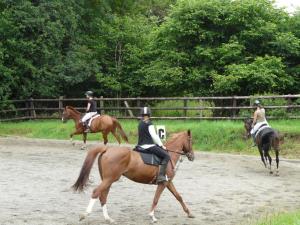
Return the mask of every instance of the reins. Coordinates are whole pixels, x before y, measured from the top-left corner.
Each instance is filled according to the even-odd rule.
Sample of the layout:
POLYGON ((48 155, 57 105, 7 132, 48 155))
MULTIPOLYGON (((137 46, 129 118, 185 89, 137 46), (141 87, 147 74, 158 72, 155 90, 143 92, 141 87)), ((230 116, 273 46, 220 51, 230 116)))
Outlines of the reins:
POLYGON ((186 155, 186 153, 182 152, 173 151, 168 149, 166 149, 166 151, 175 153, 181 155, 186 155))

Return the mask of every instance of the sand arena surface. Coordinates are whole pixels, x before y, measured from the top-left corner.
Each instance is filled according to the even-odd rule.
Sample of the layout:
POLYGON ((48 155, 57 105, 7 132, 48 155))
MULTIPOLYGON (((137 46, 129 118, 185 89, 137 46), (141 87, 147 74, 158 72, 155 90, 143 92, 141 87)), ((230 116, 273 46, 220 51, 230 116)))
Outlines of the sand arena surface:
MULTIPOLYGON (((196 153, 196 158, 194 162, 189 162, 186 158, 180 166, 174 181, 175 185, 192 212, 197 217, 193 219, 187 218, 180 205, 168 190, 164 191, 158 205, 156 213, 158 224, 167 225, 197 225, 201 224, 214 225, 244 224, 269 212, 273 212, 300 209, 300 160, 282 160, 280 166, 280 176, 278 177, 269 174, 260 161, 259 157, 204 153, 196 153)), ((85 211, 89 201, 92 189, 99 183, 98 167, 94 165, 90 178, 92 182, 85 193, 74 193, 70 188, 76 180, 87 152, 79 150, 79 143, 74 147, 67 141, 57 141, 17 138, 0 138, 0 224, 35 225, 51 224, 56 225, 73 225, 78 224, 93 225, 106 223, 103 217, 99 201, 95 204, 93 212, 87 219, 79 222, 79 214, 85 211)), ((113 184, 109 194, 107 203, 109 215, 115 220, 115 224, 132 225, 138 225, 151 224, 148 214, 154 195, 156 186, 139 184, 130 181, 126 178, 122 178, 117 182, 113 184)), ((89 145, 95 145, 95 141, 89 145)))

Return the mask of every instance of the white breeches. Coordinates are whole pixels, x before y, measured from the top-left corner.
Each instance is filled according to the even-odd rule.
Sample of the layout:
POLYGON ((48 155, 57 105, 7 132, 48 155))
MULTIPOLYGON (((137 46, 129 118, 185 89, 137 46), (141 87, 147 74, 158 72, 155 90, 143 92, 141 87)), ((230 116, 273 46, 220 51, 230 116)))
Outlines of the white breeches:
POLYGON ((86 113, 81 120, 83 122, 87 121, 89 119, 93 116, 97 114, 97 112, 88 112, 90 113, 86 113))

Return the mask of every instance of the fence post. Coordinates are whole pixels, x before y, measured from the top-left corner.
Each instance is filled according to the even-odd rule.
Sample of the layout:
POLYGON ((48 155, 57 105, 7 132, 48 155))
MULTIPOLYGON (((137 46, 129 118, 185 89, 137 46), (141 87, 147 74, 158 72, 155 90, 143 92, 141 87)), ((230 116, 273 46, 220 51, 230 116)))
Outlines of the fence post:
POLYGON ((289 93, 289 97, 287 99, 288 106, 287 109, 287 113, 290 113, 291 111, 290 105, 291 106, 292 105, 292 101, 289 93))
POLYGON ((139 98, 141 97, 137 97, 137 103, 136 103, 138 110, 137 109, 138 113, 135 115, 139 115, 139 111, 141 106, 141 102, 139 98))
POLYGON ((25 113, 27 114, 25 114, 28 119, 30 116, 30 100, 26 100, 25 103, 26 110, 25 113))
MULTIPOLYGON (((199 98, 199 107, 202 107, 203 105, 203 100, 199 98)), ((200 109, 199 112, 199 117, 203 117, 203 110, 200 109)))
POLYGON ((104 106, 103 96, 100 96, 100 102, 99 100, 100 104, 100 113, 101 115, 105 113, 104 106))
POLYGON ((61 117, 62 116, 63 106, 63 98, 65 97, 61 96, 59 98, 59 116, 61 117))
MULTIPOLYGON (((233 101, 232 106, 235 107, 237 106, 237 103, 236 96, 233 96, 233 101)), ((236 109, 232 109, 232 116, 233 118, 236 117, 236 109)))
MULTIPOLYGON (((129 109, 130 107, 127 101, 125 99, 124 103, 131 118, 132 117, 133 119, 134 116, 132 112, 133 111, 129 109)), ((126 109, 125 112, 126 113, 126 109)), ((126 114, 124 115, 126 116, 126 114)))
POLYGON ((36 113, 34 107, 34 103, 33 98, 30 98, 30 103, 29 101, 30 105, 30 118, 34 118, 35 120, 36 116, 36 113))
POLYGON ((183 112, 185 117, 187 117, 187 108, 186 110, 187 104, 187 99, 184 99, 183 101, 184 105, 184 109, 183 112))

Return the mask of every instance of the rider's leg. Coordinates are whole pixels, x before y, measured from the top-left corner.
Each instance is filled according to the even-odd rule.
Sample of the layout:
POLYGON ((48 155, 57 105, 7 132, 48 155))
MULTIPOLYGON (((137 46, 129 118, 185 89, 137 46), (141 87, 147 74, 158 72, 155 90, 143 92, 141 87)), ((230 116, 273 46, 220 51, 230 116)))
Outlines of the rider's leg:
POLYGON ((88 120, 90 117, 90 113, 86 113, 82 118, 81 121, 82 127, 83 125, 84 131, 85 133, 89 132, 88 121, 88 120))
POLYGON ((253 140, 253 144, 252 147, 255 147, 256 145, 256 140, 255 135, 256 137, 256 132, 257 128, 255 126, 251 129, 250 133, 253 140))
POLYGON ((166 176, 166 171, 168 163, 170 159, 168 152, 161 148, 157 146, 154 146, 150 148, 146 150, 148 150, 153 153, 157 155, 158 157, 162 158, 162 161, 159 172, 157 179, 157 183, 159 183, 167 181, 166 176))
POLYGON ((255 133, 253 134, 251 134, 253 140, 253 144, 252 147, 255 147, 256 145, 256 140, 255 135, 256 137, 255 133))

